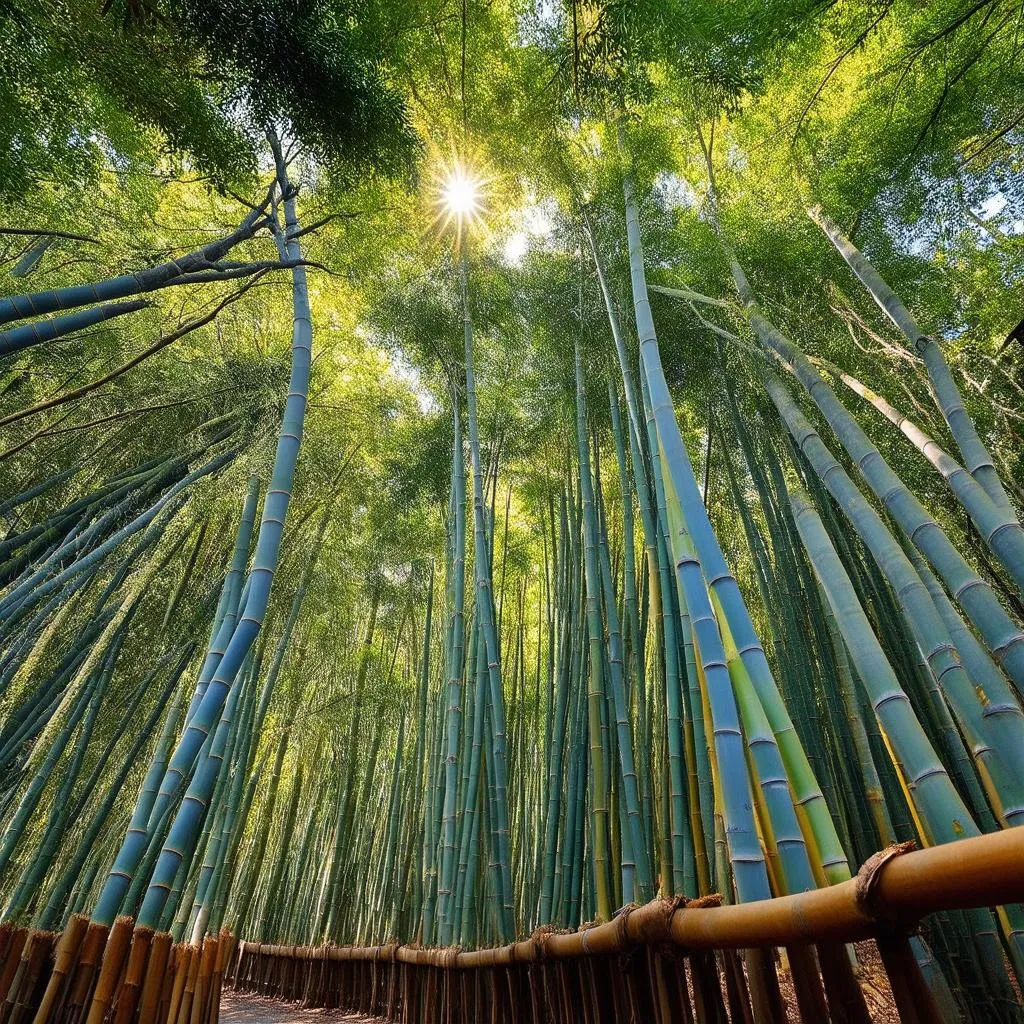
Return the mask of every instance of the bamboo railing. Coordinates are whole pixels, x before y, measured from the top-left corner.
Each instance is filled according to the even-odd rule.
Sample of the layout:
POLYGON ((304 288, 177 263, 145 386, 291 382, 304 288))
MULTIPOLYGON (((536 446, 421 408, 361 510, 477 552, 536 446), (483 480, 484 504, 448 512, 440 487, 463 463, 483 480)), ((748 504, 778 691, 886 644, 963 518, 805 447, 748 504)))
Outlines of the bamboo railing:
POLYGON ((934 912, 1024 901, 1024 829, 1013 829, 918 851, 900 845, 874 855, 849 882, 765 901, 723 907, 717 897, 664 900, 623 908, 612 921, 569 932, 541 928, 528 939, 500 947, 469 951, 390 944, 375 947, 287 946, 238 942, 224 931, 196 948, 119 919, 109 931, 75 916, 61 935, 0 925, 0 1024, 104 1024, 216 1024, 222 985, 311 1006, 341 1007, 407 1024, 477 1021, 493 1024, 625 1024, 629 1022, 717 1024, 752 1021, 782 1024, 787 1018, 770 949, 784 946, 801 1021, 868 1024, 871 1018, 843 943, 875 938, 903 1024, 930 1024, 951 1018, 927 984, 908 941, 922 917, 934 912))
POLYGON ((456 1021, 527 1022, 713 1022, 731 1020, 785 1021, 771 958, 748 957, 744 973, 735 952, 786 946, 800 1015, 809 1024, 825 1021, 867 1022, 871 1019, 859 990, 850 987, 844 943, 867 938, 876 939, 903 1024, 929 1024, 947 1019, 924 980, 908 939, 922 917, 932 912, 1024 901, 1024 831, 1015 829, 914 852, 901 845, 874 855, 850 882, 761 902, 723 906, 716 900, 656 900, 641 907, 625 907, 613 921, 566 933, 539 930, 530 939, 499 947, 470 951, 393 944, 370 947, 299 947, 240 942, 231 982, 238 989, 314 1006, 342 1007, 408 1024, 456 1021), (817 968, 808 972, 806 958, 795 953, 816 949, 817 968))

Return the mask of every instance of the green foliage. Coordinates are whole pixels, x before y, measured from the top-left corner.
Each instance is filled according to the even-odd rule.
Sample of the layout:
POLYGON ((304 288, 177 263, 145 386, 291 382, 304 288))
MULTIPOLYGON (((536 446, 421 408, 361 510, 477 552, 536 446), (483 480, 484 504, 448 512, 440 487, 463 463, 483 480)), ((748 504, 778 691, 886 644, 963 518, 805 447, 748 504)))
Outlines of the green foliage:
POLYGON ((404 99, 388 80, 379 19, 373 5, 359 0, 270 0, 256 5, 240 0, 166 0, 161 9, 188 42, 202 49, 208 71, 219 81, 226 107, 241 106, 233 115, 244 123, 263 125, 284 120, 294 135, 312 152, 329 161, 384 173, 407 170, 416 142, 407 120, 404 99))
POLYGON ((13 0, 0 11, 0 53, 6 70, 0 92, 0 197, 23 198, 37 189, 55 186, 72 192, 95 180, 107 163, 123 166, 172 154, 226 183, 239 184, 254 171, 253 153, 244 133, 219 110, 218 99, 204 82, 194 52, 159 21, 139 29, 103 15, 97 4, 45 0, 37 4, 13 0))

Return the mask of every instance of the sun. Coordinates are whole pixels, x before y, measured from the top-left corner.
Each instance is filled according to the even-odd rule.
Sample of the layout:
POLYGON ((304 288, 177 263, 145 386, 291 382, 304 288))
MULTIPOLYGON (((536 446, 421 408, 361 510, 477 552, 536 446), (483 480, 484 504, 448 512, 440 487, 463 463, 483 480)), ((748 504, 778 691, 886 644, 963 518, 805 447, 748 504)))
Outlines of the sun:
POLYGON ((485 202, 487 187, 492 179, 479 167, 467 160, 453 155, 450 159, 437 165, 433 173, 433 200, 437 215, 433 224, 440 238, 454 224, 456 241, 459 243, 474 229, 483 227, 488 210, 485 202))
POLYGON ((475 212, 478 208, 478 203, 480 187, 478 180, 471 176, 457 164, 451 171, 444 183, 442 194, 442 201, 449 213, 457 217, 465 217, 475 212))

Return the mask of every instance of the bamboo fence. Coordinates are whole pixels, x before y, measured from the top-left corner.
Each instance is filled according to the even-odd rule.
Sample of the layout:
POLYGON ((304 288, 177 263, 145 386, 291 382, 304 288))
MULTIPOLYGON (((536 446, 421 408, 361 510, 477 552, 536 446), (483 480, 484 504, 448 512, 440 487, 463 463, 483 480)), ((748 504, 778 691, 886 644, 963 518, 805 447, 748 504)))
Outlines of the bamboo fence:
POLYGON ((1024 901, 1024 831, 1014 829, 913 852, 905 844, 888 848, 867 861, 855 878, 837 885, 764 901, 723 906, 718 898, 655 900, 642 906, 625 906, 611 921, 568 932, 540 928, 526 940, 488 949, 428 948, 393 943, 376 946, 287 946, 236 941, 226 931, 197 944, 172 944, 169 933, 155 933, 122 916, 109 930, 76 915, 62 933, 0 927, 0 1024, 103 1024, 216 1024, 223 985, 308 1006, 342 1007, 404 1024, 436 1024, 460 1021, 608 1024, 690 1022, 786 1021, 772 957, 758 951, 785 947, 801 1020, 866 1024, 871 1018, 848 963, 843 943, 875 938, 903 1024, 926 1024, 947 1019, 926 983, 908 938, 927 913, 1024 901))

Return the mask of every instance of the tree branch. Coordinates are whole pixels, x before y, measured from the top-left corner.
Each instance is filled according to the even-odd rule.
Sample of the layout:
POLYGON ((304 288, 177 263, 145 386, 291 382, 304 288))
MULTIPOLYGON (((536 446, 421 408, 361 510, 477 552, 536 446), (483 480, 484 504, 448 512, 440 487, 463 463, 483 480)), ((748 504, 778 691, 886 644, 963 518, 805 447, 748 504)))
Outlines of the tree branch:
POLYGON ((47 236, 80 241, 92 244, 100 244, 98 239, 88 236, 73 233, 47 229, 4 227, 0 227, 0 235, 39 236, 47 236))

